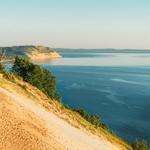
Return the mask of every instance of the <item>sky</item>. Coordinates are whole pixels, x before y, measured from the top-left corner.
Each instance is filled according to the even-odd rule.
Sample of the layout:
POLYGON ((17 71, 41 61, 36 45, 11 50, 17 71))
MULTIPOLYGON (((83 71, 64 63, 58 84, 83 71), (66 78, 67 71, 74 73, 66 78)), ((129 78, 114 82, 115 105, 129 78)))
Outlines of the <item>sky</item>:
POLYGON ((0 0, 0 46, 25 45, 42 45, 51 47, 64 48, 122 48, 145 49, 150 49, 150 0, 0 0))

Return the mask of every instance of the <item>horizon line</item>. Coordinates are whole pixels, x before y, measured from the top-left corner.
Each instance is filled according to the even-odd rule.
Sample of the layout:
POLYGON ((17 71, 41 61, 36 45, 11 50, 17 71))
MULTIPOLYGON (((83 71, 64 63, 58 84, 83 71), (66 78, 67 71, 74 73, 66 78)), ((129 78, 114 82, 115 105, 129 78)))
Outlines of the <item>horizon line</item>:
POLYGON ((90 49, 97 50, 103 50, 101 49, 106 50, 150 50, 150 48, 113 48, 109 47, 105 48, 82 48, 78 47, 80 48, 65 47, 52 47, 45 44, 46 45, 42 44, 34 44, 36 45, 32 44, 21 44, 19 45, 4 46, 0 46, 1 48, 4 47, 15 47, 19 46, 17 47, 22 46, 40 46, 47 47, 55 49, 72 49, 77 50, 78 49, 85 50, 83 49, 90 50, 90 49))

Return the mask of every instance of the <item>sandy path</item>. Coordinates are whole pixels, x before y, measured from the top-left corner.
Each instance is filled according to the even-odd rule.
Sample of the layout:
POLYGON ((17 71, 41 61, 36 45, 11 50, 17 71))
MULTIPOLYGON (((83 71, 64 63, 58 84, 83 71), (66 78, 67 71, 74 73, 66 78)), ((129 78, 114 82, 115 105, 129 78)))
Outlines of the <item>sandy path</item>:
POLYGON ((12 93, 6 90, 7 89, 0 88, 0 149, 15 150, 44 150, 49 149, 47 150, 53 149, 64 150, 120 150, 116 146, 105 140, 101 140, 97 137, 89 133, 76 128, 72 126, 52 113, 46 111, 33 101, 27 98, 16 93, 12 93))

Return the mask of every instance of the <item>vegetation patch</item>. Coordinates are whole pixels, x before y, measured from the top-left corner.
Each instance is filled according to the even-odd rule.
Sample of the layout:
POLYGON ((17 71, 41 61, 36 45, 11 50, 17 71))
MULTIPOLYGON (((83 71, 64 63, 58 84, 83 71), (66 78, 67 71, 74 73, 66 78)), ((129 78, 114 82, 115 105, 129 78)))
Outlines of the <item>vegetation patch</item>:
POLYGON ((100 127, 106 130, 106 131, 110 131, 108 132, 112 133, 106 124, 101 121, 99 115, 96 114, 90 115, 83 109, 82 109, 79 107, 76 108, 72 110, 78 113, 86 120, 92 124, 97 128, 100 127))
POLYGON ((4 68, 2 64, 0 62, 0 73, 3 73, 4 72, 4 68))
POLYGON ((24 81, 25 81, 36 87, 44 93, 49 97, 52 99, 60 101, 60 96, 56 90, 56 81, 55 77, 51 74, 51 72, 46 69, 41 68, 39 65, 34 64, 30 62, 26 59, 16 56, 14 64, 12 69, 13 73, 17 74, 17 75, 22 77, 24 81))
POLYGON ((141 140, 136 140, 136 141, 131 144, 131 145, 133 149, 134 150, 150 150, 149 146, 148 148, 148 144, 145 140, 139 141, 141 140))

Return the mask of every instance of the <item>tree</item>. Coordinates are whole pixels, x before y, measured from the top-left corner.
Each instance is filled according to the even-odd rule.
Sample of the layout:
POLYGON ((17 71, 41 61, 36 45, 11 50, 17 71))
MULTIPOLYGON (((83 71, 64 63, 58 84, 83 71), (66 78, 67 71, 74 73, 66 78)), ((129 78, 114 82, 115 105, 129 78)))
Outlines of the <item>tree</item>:
POLYGON ((20 57, 16 56, 12 71, 14 72, 18 75, 22 77, 24 81, 28 82, 39 89, 43 92, 48 96, 53 99, 59 100, 61 98, 56 90, 55 85, 56 87, 56 82, 55 78, 51 73, 51 72, 46 69, 41 68, 39 65, 34 64, 30 62, 26 59, 24 59, 20 57))

